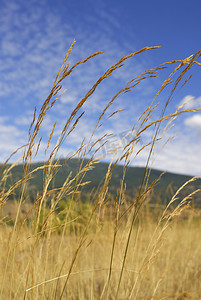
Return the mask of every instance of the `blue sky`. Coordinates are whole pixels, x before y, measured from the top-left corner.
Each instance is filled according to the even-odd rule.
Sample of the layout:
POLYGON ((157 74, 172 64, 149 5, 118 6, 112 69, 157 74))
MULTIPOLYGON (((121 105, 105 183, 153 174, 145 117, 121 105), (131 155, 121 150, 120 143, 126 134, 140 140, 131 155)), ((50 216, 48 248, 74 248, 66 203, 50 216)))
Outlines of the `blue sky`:
MULTIPOLYGON (((58 70, 61 65, 66 52, 75 39, 76 43, 69 58, 70 66, 96 51, 105 52, 77 68, 71 76, 64 81, 63 88, 68 91, 58 100, 52 110, 46 116, 41 132, 43 138, 40 151, 38 155, 38 160, 44 159, 44 149, 55 120, 57 120, 53 142, 55 142, 72 110, 76 104, 86 93, 99 77, 122 56, 138 50, 146 46, 161 46, 161 48, 149 51, 129 60, 109 78, 98 87, 96 91, 83 108, 85 114, 79 123, 77 129, 64 143, 59 155, 63 158, 77 148, 84 136, 89 136, 100 114, 108 101, 117 92, 131 79, 145 70, 173 59, 183 59, 197 52, 201 47, 200 31, 201 27, 201 0, 183 1, 147 1, 117 0, 103 1, 81 0, 77 1, 59 0, 24 1, 2 0, 0 4, 0 152, 0 161, 3 162, 18 147, 27 143, 29 126, 33 116, 34 106, 39 111, 42 104, 50 91, 58 70)), ((175 120, 175 126, 169 130, 164 137, 164 142, 172 136, 179 134, 176 138, 170 141, 161 152, 157 154, 153 163, 153 167, 163 170, 194 175, 201 175, 201 112, 193 114, 189 113, 175 120)), ((123 132, 129 131, 135 123, 140 115, 148 106, 164 80, 173 68, 168 71, 161 72, 158 77, 146 81, 131 92, 120 96, 108 112, 108 115, 117 109, 127 109, 105 123, 103 127, 96 133, 95 138, 99 138, 103 134, 107 132, 116 134, 111 141, 110 146, 119 140, 123 132)), ((167 110, 168 113, 174 112, 183 101, 191 96, 196 97, 188 104, 189 108, 201 107, 200 68, 194 65, 192 80, 184 87, 176 92, 167 110)), ((149 149, 145 149, 140 156, 135 158, 132 164, 141 166, 145 164, 149 149)), ((168 89, 159 98, 160 102, 158 114, 164 105, 168 95, 168 89)), ((141 146, 152 133, 150 129, 142 139, 141 146)), ((17 159, 19 155, 14 155, 12 162, 17 159)))

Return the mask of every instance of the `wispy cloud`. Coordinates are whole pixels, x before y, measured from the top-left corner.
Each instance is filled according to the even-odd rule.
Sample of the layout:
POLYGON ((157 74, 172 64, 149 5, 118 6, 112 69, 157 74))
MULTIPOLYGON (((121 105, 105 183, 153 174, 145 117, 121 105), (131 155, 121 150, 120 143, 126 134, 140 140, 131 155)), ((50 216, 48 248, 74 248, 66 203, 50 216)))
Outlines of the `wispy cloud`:
POLYGON ((196 98, 191 95, 188 95, 184 97, 181 101, 179 105, 184 105, 185 110, 186 109, 190 109, 201 108, 201 96, 196 98))
MULTIPOLYGON (((26 141, 27 142, 25 138, 24 139, 25 133, 25 131, 23 136, 23 130, 19 130, 17 126, 9 125, 8 122, 1 122, 0 125, 0 142, 1 140, 0 147, 0 161, 3 162, 18 148, 21 146, 25 145, 26 141)), ((22 151, 15 156, 15 159, 20 157, 22 155, 22 151)))
POLYGON ((169 142, 162 152, 157 155, 153 166, 159 169, 182 174, 192 175, 192 176, 201 174, 200 169, 201 171, 200 151, 201 143, 200 141, 196 142, 192 142, 189 136, 181 135, 176 138, 173 141, 169 142))
MULTIPOLYGON (((201 116, 200 112, 197 112, 192 115, 189 116, 187 115, 184 120, 184 124, 187 128, 188 127, 195 129, 197 132, 201 133, 201 116)), ((201 96, 196 98, 190 95, 187 95, 181 100, 180 105, 184 105, 183 108, 184 109, 192 109, 201 108, 201 96)))
POLYGON ((192 127, 199 130, 201 133, 201 114, 198 113, 190 117, 185 119, 184 124, 185 122, 185 125, 192 127))

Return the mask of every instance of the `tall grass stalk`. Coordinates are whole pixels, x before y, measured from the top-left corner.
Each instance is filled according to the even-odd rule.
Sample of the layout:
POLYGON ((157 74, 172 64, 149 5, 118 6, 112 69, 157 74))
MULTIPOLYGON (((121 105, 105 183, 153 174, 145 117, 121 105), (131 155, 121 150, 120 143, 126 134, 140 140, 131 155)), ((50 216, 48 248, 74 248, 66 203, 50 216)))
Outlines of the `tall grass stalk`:
POLYGON ((201 293, 199 285, 200 263, 196 255, 201 250, 199 245, 192 238, 192 234, 196 239, 199 233, 200 212, 192 210, 187 219, 182 218, 183 213, 190 210, 189 202, 201 189, 192 190, 176 205, 178 196, 186 186, 191 185, 198 177, 192 178, 174 193, 165 207, 163 199, 159 199, 161 209, 153 210, 150 205, 151 196, 157 183, 161 180, 162 175, 150 183, 150 172, 154 151, 173 121, 182 114, 201 111, 201 108, 193 109, 185 109, 185 104, 181 105, 175 112, 167 113, 167 108, 178 87, 186 85, 193 76, 185 77, 191 68, 200 65, 201 50, 183 60, 173 60, 147 70, 134 77, 109 100, 99 117, 87 140, 85 136, 71 156, 62 161, 59 158, 59 151, 66 139, 70 140, 72 132, 76 131, 78 125, 85 112, 83 110, 84 105, 96 91, 97 87, 110 77, 128 61, 150 50, 158 50, 158 46, 142 48, 138 51, 122 57, 102 74, 81 100, 77 103, 67 119, 55 144, 53 145, 56 121, 52 126, 44 153, 46 158, 43 166, 32 169, 32 161, 39 153, 41 146, 40 132, 45 117, 63 95, 62 88, 63 81, 68 79, 75 69, 102 54, 102 52, 96 52, 70 67, 69 57, 75 44, 75 40, 66 54, 62 65, 57 74, 51 90, 38 113, 36 107, 28 133, 28 142, 13 153, 3 165, 1 170, 0 193, 1 222, 0 226, 2 243, 0 251, 1 255, 1 299, 157 299, 167 297, 198 297, 201 293), (169 70, 169 74, 150 105, 145 109, 131 129, 132 139, 127 141, 127 132, 117 146, 101 156, 101 151, 113 134, 105 132, 94 141, 98 129, 104 126, 105 121, 121 113, 123 109, 110 111, 114 102, 125 93, 130 92, 145 80, 157 77, 164 69, 169 70), (149 149, 144 174, 137 194, 132 199, 128 198, 125 180, 128 167, 145 149, 149 149), (112 157, 102 183, 96 191, 91 191, 88 202, 83 201, 83 189, 90 183, 85 179, 88 172, 95 168, 108 154, 112 157), (66 165, 75 157, 80 161, 76 175, 71 172, 66 176, 62 187, 54 187, 53 183, 60 169, 66 165), (37 193, 33 203, 29 200, 28 187, 32 177, 39 171, 43 172, 43 186, 42 193, 37 193), (22 176, 9 185, 7 179, 12 177, 13 170, 18 163, 8 164, 9 159, 23 147, 24 151, 21 160, 23 167, 22 176), (114 169, 120 163, 125 163, 119 188, 114 194, 110 194, 110 185, 114 169), (3 215, 4 209, 10 205, 10 199, 15 192, 18 197, 15 202, 15 217, 9 220, 8 216, 3 215), (154 119, 154 114, 158 112, 161 102, 157 100, 159 95, 170 86, 170 92, 158 118, 154 119), (140 145, 141 136, 151 128, 153 133, 146 145, 140 145), (175 263, 182 254, 189 266, 185 267, 180 259, 176 266, 178 270, 174 271, 175 263), (178 243, 178 235, 183 236, 182 243, 178 243), (181 268, 185 268, 185 275, 180 274, 181 268), (27 203, 28 208, 25 214, 22 213, 27 203), (181 277, 182 285, 178 281, 177 276, 181 277), (182 253, 184 247, 189 250, 182 253), (187 245, 191 242, 191 250, 187 245))

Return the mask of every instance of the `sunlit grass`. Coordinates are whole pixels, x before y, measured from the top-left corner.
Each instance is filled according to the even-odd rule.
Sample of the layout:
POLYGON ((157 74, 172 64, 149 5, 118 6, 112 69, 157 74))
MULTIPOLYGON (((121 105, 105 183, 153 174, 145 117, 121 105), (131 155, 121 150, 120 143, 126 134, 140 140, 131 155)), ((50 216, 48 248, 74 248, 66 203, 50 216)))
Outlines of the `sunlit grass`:
POLYGON ((191 68, 199 65, 200 52, 183 60, 175 60, 145 71, 132 79, 109 100, 107 105, 99 117, 96 125, 86 143, 85 136, 78 149, 62 164, 58 158, 58 153, 66 138, 70 139, 84 113, 81 109, 90 96, 96 91, 97 86, 108 78, 128 60, 146 51, 156 49, 160 47, 147 47, 123 57, 100 77, 82 99, 78 102, 67 120, 55 145, 51 145, 56 123, 52 126, 45 152, 47 158, 42 167, 31 170, 31 162, 40 149, 41 141, 38 137, 45 116, 62 95, 61 84, 79 65, 94 58, 102 52, 95 53, 71 67, 67 61, 74 45, 74 42, 65 56, 64 62, 57 75, 51 91, 38 113, 34 110, 34 117, 29 129, 29 138, 22 157, 23 171, 20 178, 7 188, 6 182, 11 175, 14 164, 10 166, 5 163, 1 171, 1 191, 0 206, 2 211, 0 231, 1 235, 1 276, 1 299, 160 299, 186 297, 195 299, 201 297, 200 278, 201 274, 199 237, 200 231, 200 212, 189 208, 189 202, 199 190, 189 191, 189 195, 177 203, 177 197, 184 188, 199 178, 195 177, 191 179, 169 198, 169 202, 165 205, 162 199, 158 198, 156 206, 150 205, 151 195, 160 178, 148 184, 152 155, 157 144, 176 117, 183 113, 200 111, 201 109, 186 110, 183 105, 174 112, 166 114, 166 109, 171 98, 178 86, 185 85, 190 77, 184 77, 191 68), (88 196, 88 201, 82 201, 83 187, 89 183, 85 181, 85 174, 95 168, 101 159, 100 151, 110 134, 105 134, 94 142, 94 137, 97 129, 104 125, 104 117, 111 118, 121 111, 114 111, 108 116, 108 110, 120 95, 132 90, 143 81, 156 76, 165 68, 174 66, 174 71, 170 70, 170 74, 161 87, 152 103, 147 107, 132 128, 133 138, 122 147, 121 143, 110 151, 111 161, 103 181, 98 190, 92 192, 88 196), (144 175, 136 197, 132 199, 127 197, 125 179, 127 167, 145 149, 150 149, 144 175), (73 157, 80 157, 80 166, 75 175, 69 174, 60 188, 52 188, 52 183, 59 169, 73 157), (37 194, 32 204, 27 194, 27 187, 32 176, 39 170, 43 170, 43 192, 37 194), (124 170, 119 187, 112 196, 108 190, 114 168, 119 162, 124 163, 124 170), (158 109, 157 97, 167 86, 171 86, 171 92, 165 103, 158 119, 154 120, 153 115, 158 109), (142 134, 153 127, 153 133, 146 145, 140 146, 139 142, 142 134), (18 190, 18 198, 11 202, 10 198, 18 190), (84 158, 89 156, 92 152, 91 158, 84 163, 84 158), (12 214, 7 216, 12 209, 12 214))

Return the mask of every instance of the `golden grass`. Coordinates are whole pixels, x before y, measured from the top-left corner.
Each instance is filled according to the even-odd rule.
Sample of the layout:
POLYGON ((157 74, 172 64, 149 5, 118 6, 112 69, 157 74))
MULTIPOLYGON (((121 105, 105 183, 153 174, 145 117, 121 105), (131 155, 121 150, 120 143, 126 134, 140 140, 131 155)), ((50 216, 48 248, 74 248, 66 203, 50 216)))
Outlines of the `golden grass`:
MULTIPOLYGON (((98 52, 93 54, 69 68, 68 58, 74 46, 74 42, 65 56, 63 65, 59 70, 50 93, 44 102, 38 115, 35 108, 33 120, 30 126, 28 143, 24 146, 23 165, 23 173, 21 178, 7 189, 5 184, 15 164, 7 167, 8 159, 1 170, 1 188, 0 203, 1 213, 0 236, 0 263, 1 267, 0 282, 0 291, 1 299, 168 299, 201 298, 201 266, 200 261, 201 245, 199 241, 201 220, 200 212, 187 214, 189 207, 189 201, 199 190, 193 191, 175 207, 175 203, 180 192, 186 186, 199 178, 193 178, 186 183, 170 198, 166 208, 163 204, 163 198, 153 209, 149 204, 151 193, 158 180, 148 185, 149 168, 154 148, 174 119, 182 113, 197 112, 201 108, 186 110, 182 106, 170 114, 166 114, 166 109, 179 83, 183 86, 189 81, 191 75, 182 83, 183 77, 194 65, 199 66, 200 51, 184 60, 175 60, 145 71, 132 79, 112 97, 99 117, 87 144, 84 138, 77 150, 66 162, 72 157, 77 156, 81 159, 80 168, 73 178, 70 173, 61 188, 49 189, 50 185, 61 166, 57 154, 67 136, 69 139, 83 115, 81 109, 90 96, 94 93, 98 85, 108 78, 128 60, 148 50, 153 50, 160 47, 147 47, 123 57, 103 74, 75 107, 66 122, 56 143, 43 166, 43 192, 37 195, 34 203, 30 203, 25 195, 30 178, 40 168, 30 171, 31 160, 39 152, 41 140, 38 136, 45 116, 59 99, 62 81, 72 73, 75 68, 102 53, 98 52), (147 107, 131 129, 135 137, 122 147, 121 144, 111 151, 112 158, 100 190, 92 193, 90 203, 82 203, 79 198, 82 187, 87 184, 84 179, 86 173, 96 166, 100 159, 94 156, 84 165, 82 159, 94 148, 97 155, 110 134, 105 134, 95 142, 91 143, 97 129, 104 125, 103 117, 111 118, 122 110, 117 110, 107 116, 108 110, 120 95, 130 91, 144 80, 157 76, 159 72, 172 65, 174 69, 162 85, 151 105, 147 107), (124 181, 127 168, 132 160, 142 152, 146 147, 150 147, 145 173, 138 193, 135 199, 128 201, 124 181), (108 189, 114 167, 120 161, 124 161, 124 171, 120 185, 115 197, 110 197, 108 189), (159 102, 155 103, 158 96, 165 88, 172 84, 170 95, 164 105, 159 118, 153 121, 153 114, 158 108, 159 102), (149 142, 136 151, 141 135, 150 128, 155 129, 149 142), (14 204, 10 202, 9 196, 20 188, 20 195, 14 204), (9 207, 12 207, 12 225, 7 224, 6 214, 10 212, 9 207), (164 131, 160 134, 161 123, 166 123, 164 131), (102 142, 102 146, 95 150, 96 145, 102 142), (57 209, 63 205, 63 209, 58 214, 57 209)), ((53 137, 56 124, 54 122, 45 151, 46 157, 53 137)))
MULTIPOLYGON (((201 220, 180 220, 169 227, 156 245, 156 250, 154 244, 160 235, 162 227, 151 242, 153 234, 157 224, 150 219, 137 223, 134 228, 126 261, 124 274, 118 299, 160 299, 168 295, 178 295, 185 292, 192 295, 198 295, 194 299, 201 295, 200 279, 201 273, 200 255, 201 247, 199 241, 201 220)), ((15 258, 14 265, 8 264, 6 274, 1 273, 1 282, 4 275, 6 283, 2 295, 2 299, 22 299, 26 290, 26 299, 59 299, 65 281, 68 274, 70 265, 80 240, 79 236, 72 232, 62 236, 56 232, 52 233, 51 238, 44 236, 39 240, 33 251, 34 237, 29 228, 23 228, 14 246, 15 252, 15 258), (29 265, 30 276, 27 283, 27 274, 29 265), (12 283, 12 293, 10 290, 12 283)), ((64 293, 63 299, 99 299, 107 282, 111 255, 111 246, 113 242, 114 228, 111 220, 98 225, 95 232, 89 231, 85 241, 81 247, 69 279, 68 286, 64 293)), ((108 299, 114 299, 119 277, 130 221, 123 223, 117 234, 110 283, 101 299, 105 299, 108 292, 108 299)), ((1 230, 1 270, 5 270, 8 240, 10 236, 12 228, 4 226, 1 230)))

